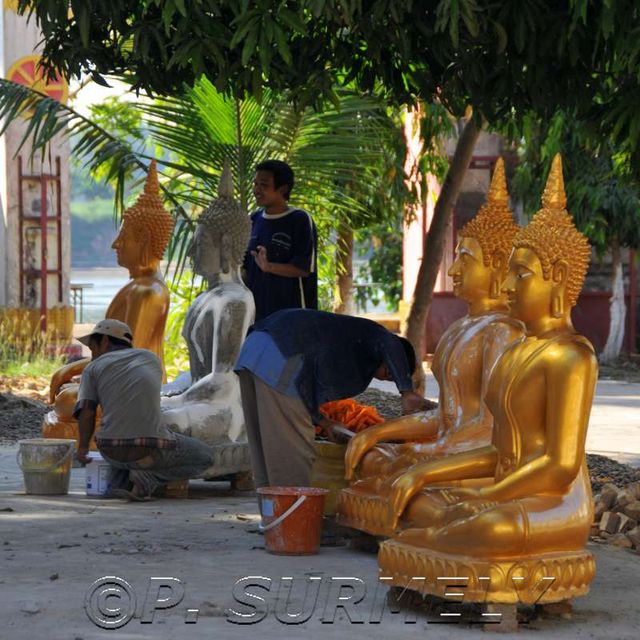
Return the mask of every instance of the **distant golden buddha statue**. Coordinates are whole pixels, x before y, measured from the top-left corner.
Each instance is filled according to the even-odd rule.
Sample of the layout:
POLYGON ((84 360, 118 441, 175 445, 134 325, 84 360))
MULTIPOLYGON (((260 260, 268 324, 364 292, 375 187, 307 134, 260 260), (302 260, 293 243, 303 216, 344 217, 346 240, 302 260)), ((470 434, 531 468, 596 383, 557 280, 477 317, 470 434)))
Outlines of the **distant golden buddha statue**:
POLYGON ((516 238, 504 289, 508 294, 511 314, 526 325, 526 339, 511 346, 497 362, 489 380, 486 401, 495 419, 491 445, 414 466, 395 481, 388 499, 390 529, 395 529, 400 518, 404 531, 380 546, 379 561, 382 575, 393 577, 391 583, 406 585, 407 576, 425 576, 424 584, 414 587, 423 593, 440 594, 435 576, 466 576, 466 600, 505 603, 555 602, 586 593, 595 570, 592 556, 584 550, 593 518, 591 490, 585 456, 585 440, 597 374, 597 363, 591 343, 575 333, 569 314, 581 290, 591 253, 587 239, 575 227, 567 209, 559 154, 554 160, 542 200, 542 208, 516 238), (472 478, 489 478, 491 483, 480 488, 437 488, 432 485, 472 478))
POLYGON ((439 384, 439 404, 437 409, 396 419, 362 431, 351 440, 345 458, 347 479, 360 478, 340 494, 338 509, 339 519, 343 524, 378 535, 390 533, 385 523, 388 513, 386 499, 395 478, 416 463, 438 456, 471 449, 491 442, 493 419, 484 402, 489 375, 496 361, 508 346, 524 336, 524 325, 508 316, 507 296, 501 289, 514 239, 519 228, 514 221, 509 207, 503 160, 498 159, 486 202, 475 217, 462 228, 455 261, 449 271, 454 283, 454 295, 468 303, 468 315, 453 323, 443 335, 436 348, 432 369, 439 384), (377 444, 386 440, 404 441, 408 444, 377 444))
MULTIPOLYGON (((175 219, 165 210, 160 197, 156 163, 152 160, 143 192, 132 207, 124 212, 121 228, 112 246, 116 251, 118 264, 129 270, 130 280, 115 296, 108 307, 105 317, 125 322, 132 330, 134 347, 147 349, 155 353, 163 363, 163 343, 165 326, 169 308, 169 292, 160 270, 160 262, 170 239, 175 219)), ((63 366, 52 377, 50 387, 50 402, 56 407, 44 417, 43 432, 44 437, 77 438, 77 423, 72 415, 77 395, 77 383, 73 382, 74 377, 80 375, 90 360, 86 358, 63 366)))

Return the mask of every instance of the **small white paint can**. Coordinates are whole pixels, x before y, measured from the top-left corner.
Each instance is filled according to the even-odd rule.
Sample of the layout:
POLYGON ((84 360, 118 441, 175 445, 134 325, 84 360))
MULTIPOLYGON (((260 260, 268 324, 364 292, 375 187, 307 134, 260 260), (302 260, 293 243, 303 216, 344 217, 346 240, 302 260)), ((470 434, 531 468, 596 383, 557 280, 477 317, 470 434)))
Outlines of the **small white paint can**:
POLYGON ((91 462, 87 464, 85 468, 86 474, 86 496, 105 496, 109 488, 110 472, 110 464, 97 452, 91 451, 87 456, 91 458, 91 462))

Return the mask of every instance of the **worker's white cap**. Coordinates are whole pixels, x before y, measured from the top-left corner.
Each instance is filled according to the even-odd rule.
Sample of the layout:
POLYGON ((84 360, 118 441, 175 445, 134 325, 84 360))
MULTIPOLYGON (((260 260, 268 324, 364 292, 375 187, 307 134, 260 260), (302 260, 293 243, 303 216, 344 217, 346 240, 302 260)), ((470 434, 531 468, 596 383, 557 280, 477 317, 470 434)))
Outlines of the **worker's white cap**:
POLYGON ((119 339, 131 345, 133 338, 131 330, 126 323, 113 319, 106 319, 98 322, 93 329, 90 334, 77 338, 81 343, 88 346, 90 338, 94 335, 104 335, 119 339))

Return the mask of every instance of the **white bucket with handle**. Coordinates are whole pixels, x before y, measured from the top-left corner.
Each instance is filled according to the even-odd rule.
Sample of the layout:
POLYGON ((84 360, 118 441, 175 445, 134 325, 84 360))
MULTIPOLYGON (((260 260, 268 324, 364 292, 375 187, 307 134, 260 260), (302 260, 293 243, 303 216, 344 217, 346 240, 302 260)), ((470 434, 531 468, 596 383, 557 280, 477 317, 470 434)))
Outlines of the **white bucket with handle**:
POLYGON ((20 440, 17 455, 17 463, 23 473, 26 494, 44 495, 68 494, 71 466, 76 444, 76 440, 66 439, 33 438, 35 439, 20 440))

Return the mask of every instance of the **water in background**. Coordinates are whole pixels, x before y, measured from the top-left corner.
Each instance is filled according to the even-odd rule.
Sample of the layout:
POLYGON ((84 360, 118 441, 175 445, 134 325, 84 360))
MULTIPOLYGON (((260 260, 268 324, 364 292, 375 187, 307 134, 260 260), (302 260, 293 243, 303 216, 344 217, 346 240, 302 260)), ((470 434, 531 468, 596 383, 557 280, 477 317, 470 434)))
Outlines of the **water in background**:
MULTIPOLYGON (((104 318, 108 306, 115 295, 129 280, 129 275, 127 270, 121 267, 99 267, 84 269, 72 269, 70 282, 74 284, 79 283, 93 284, 91 288, 84 288, 83 323, 95 323, 104 318)), ((365 308, 357 311, 361 312, 388 313, 383 302, 373 306, 369 301, 365 308)), ((76 322, 80 321, 79 312, 76 316, 76 322)), ((171 278, 171 272, 167 278, 171 278)))
MULTIPOLYGON (((129 275, 127 269, 117 267, 111 268, 71 269, 71 284, 81 283, 92 284, 93 287, 84 289, 83 313, 83 323, 95 323, 104 318, 108 305, 119 289, 123 287, 129 280, 129 275)), ((76 321, 80 319, 79 312, 76 316, 76 321)))

